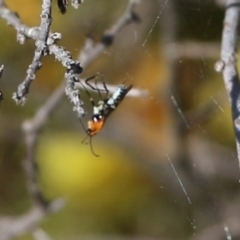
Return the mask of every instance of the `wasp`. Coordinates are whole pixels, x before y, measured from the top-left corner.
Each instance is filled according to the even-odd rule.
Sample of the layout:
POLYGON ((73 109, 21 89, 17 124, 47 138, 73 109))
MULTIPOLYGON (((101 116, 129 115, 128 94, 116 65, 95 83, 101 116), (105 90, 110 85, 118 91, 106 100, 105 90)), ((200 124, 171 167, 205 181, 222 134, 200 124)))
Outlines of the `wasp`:
MULTIPOLYGON (((95 87, 91 84, 88 82, 95 78, 96 78, 96 75, 85 80, 86 85, 87 85, 92 89, 98 92, 100 99, 97 104, 95 102, 85 87, 85 89, 90 99, 93 109, 93 114, 91 118, 92 119, 88 121, 88 126, 86 130, 85 130, 87 134, 87 139, 89 136, 91 149, 93 155, 98 156, 100 155, 95 154, 92 147, 91 138, 100 132, 104 126, 105 123, 107 119, 123 100, 132 87, 132 85, 126 86, 122 84, 118 86, 111 96, 104 81, 103 84, 103 88, 105 89, 99 89, 95 81, 95 87), (101 91, 105 91, 107 97, 104 99, 102 98, 101 91)), ((86 139, 86 137, 83 141, 83 143, 86 139)))
POLYGON ((68 2, 68 0, 58 0, 57 4, 58 2, 58 7, 60 11, 62 14, 66 13, 68 2))

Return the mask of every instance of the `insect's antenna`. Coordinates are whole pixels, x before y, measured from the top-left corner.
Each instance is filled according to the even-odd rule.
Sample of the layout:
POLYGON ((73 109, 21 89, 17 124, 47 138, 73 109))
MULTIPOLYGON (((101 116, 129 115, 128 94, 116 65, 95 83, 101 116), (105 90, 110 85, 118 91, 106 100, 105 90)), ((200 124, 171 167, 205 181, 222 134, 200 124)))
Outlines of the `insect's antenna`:
POLYGON ((81 143, 83 143, 81 144, 85 143, 86 139, 90 138, 89 137, 88 134, 82 141, 81 143))
POLYGON ((79 120, 82 127, 87 134, 87 130, 84 125, 80 117, 79 116, 79 120))
MULTIPOLYGON (((79 119, 80 123, 85 132, 87 133, 87 130, 84 125, 80 117, 79 119)), ((87 135, 82 141, 83 144, 89 136, 87 135)))
POLYGON ((92 138, 90 135, 89 140, 89 142, 92 154, 97 157, 98 157, 100 156, 96 154, 93 149, 92 144, 92 138))

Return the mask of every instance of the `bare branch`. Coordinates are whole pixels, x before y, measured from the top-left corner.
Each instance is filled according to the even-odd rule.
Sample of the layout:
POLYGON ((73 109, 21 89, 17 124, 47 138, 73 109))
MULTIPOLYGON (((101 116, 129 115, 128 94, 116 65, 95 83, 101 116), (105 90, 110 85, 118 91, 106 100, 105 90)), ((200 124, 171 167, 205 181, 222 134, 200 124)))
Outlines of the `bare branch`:
POLYGON ((23 24, 17 14, 17 13, 11 11, 6 5, 4 1, 5 0, 0 0, 0 17, 5 20, 6 20, 7 24, 12 26, 16 29, 17 33, 17 41, 21 43, 22 44, 24 44, 27 38, 31 38, 37 40, 39 35, 39 28, 37 27, 30 28, 23 24))
POLYGON ((222 35, 221 56, 220 64, 217 64, 217 66, 221 65, 221 68, 226 89, 228 94, 231 107, 234 127, 236 137, 236 141, 238 156, 239 164, 240 166, 240 89, 239 76, 236 64, 237 61, 236 56, 237 45, 238 29, 237 31, 239 21, 240 7, 240 0, 228 0, 227 2, 224 22, 224 26, 222 35))
POLYGON ((19 217, 2 217, 0 220, 0 239, 3 240, 9 240, 28 232, 33 231, 39 224, 42 219, 48 214, 53 213, 58 211, 63 207, 64 203, 62 200, 56 200, 49 205, 46 211, 41 208, 42 207, 36 206, 35 206, 29 211, 23 215, 19 217))
MULTIPOLYGON (((49 202, 45 199, 37 180, 37 170, 35 158, 35 152, 39 133, 48 119, 50 115, 54 110, 64 94, 64 85, 62 84, 49 98, 43 106, 38 110, 33 118, 24 122, 22 126, 22 129, 24 133, 27 152, 27 156, 25 162, 25 168, 28 181, 29 191, 34 203, 33 208, 27 213, 19 217, 9 219, 4 217, 0 219, 0 239, 5 240, 12 239, 12 237, 20 235, 27 232, 32 231, 37 227, 42 219, 49 213, 59 210, 64 204, 58 204, 56 209, 55 205, 60 201, 49 202)), ((69 98, 71 99, 75 98, 74 93, 79 94, 79 90, 75 88, 75 84, 80 82, 78 77, 79 73, 82 69, 80 66, 78 61, 73 61, 69 52, 63 48, 56 45, 55 41, 61 37, 58 33, 52 33, 45 42, 47 41, 47 46, 50 53, 54 54, 57 60, 61 62, 68 69, 65 75, 67 79, 67 86, 65 91, 68 91, 68 95, 74 95, 69 98)), ((88 45, 87 52, 86 54, 86 49, 79 55, 79 59, 83 59, 85 68, 99 56, 110 44, 106 44, 106 42, 102 42, 95 45, 91 44, 90 47, 88 43, 93 40, 87 39, 85 46, 88 45)), ((126 25, 130 22, 129 14, 137 0, 129 0, 128 11, 126 11, 121 19, 121 21, 117 22, 116 26, 108 31, 113 39, 118 32, 126 25)), ((139 95, 140 91, 135 90, 132 94, 139 95)), ((38 38, 39 30, 38 34, 33 37, 38 38)), ((0 10, 2 6, 0 1, 0 10)))
POLYGON ((26 100, 25 95, 28 93, 31 82, 35 79, 35 75, 36 71, 40 69, 41 65, 42 65, 41 60, 42 56, 47 54, 48 49, 47 44, 47 40, 49 33, 52 19, 51 18, 51 9, 52 1, 50 0, 43 0, 41 18, 41 24, 39 30, 39 35, 35 45, 36 45, 36 48, 32 62, 29 66, 26 77, 22 84, 18 85, 18 92, 13 94, 13 99, 19 104, 24 104, 26 100))
POLYGON ((92 39, 87 40, 83 49, 79 55, 78 58, 81 63, 81 64, 84 69, 96 58, 102 53, 104 49, 112 44, 114 40, 115 35, 126 25, 139 20, 139 18, 133 11, 133 9, 138 2, 139 4, 139 0, 129 0, 129 4, 121 18, 119 19, 117 23, 112 26, 113 27, 106 31, 105 32, 100 43, 97 43, 94 47, 94 43, 92 39))
MULTIPOLYGON (((22 44, 28 38, 33 38, 36 42, 36 48, 34 57, 32 63, 29 67, 27 72, 27 76, 23 83, 19 85, 17 93, 14 93, 13 98, 18 104, 24 104, 26 100, 25 96, 29 90, 30 84, 35 77, 35 73, 41 66, 40 60, 44 55, 51 54, 55 54, 55 59, 61 62, 63 66, 67 68, 67 73, 66 78, 69 79, 71 84, 75 81, 78 81, 78 76, 82 71, 82 69, 79 62, 72 59, 71 53, 64 48, 55 44, 61 38, 61 34, 57 33, 50 33, 51 15, 51 10, 50 6, 52 1, 48 0, 42 7, 42 20, 40 28, 30 28, 23 24, 17 15, 11 11, 7 8, 3 1, 0 0, 0 16, 4 19, 17 30, 18 36, 22 36, 17 38, 22 44)), ((82 113, 84 111, 81 107, 82 104, 80 99, 77 99, 77 103, 76 103, 78 111, 82 113)), ((76 102, 76 99, 73 99, 71 94, 69 93, 70 100, 76 102)))

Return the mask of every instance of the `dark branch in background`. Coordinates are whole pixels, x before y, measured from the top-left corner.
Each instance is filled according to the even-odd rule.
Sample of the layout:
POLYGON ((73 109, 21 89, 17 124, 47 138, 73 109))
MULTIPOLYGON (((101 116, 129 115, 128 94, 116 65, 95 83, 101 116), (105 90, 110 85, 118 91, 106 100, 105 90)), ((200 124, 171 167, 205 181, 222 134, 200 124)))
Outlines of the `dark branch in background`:
POLYGON ((226 5, 226 9, 224 22, 224 26, 222 35, 221 54, 221 60, 216 63, 215 67, 217 71, 222 71, 223 78, 228 95, 232 111, 233 124, 234 126, 236 140, 237 150, 239 163, 240 165, 240 88, 239 77, 236 63, 237 63, 236 55, 237 47, 238 32, 238 28, 240 9, 240 0, 228 0, 226 5))
MULTIPOLYGON (((50 115, 56 108, 58 104, 64 95, 64 84, 61 84, 43 105, 38 110, 33 118, 25 121, 22 127, 24 133, 27 152, 27 156, 25 162, 25 167, 30 194, 33 200, 33 207, 26 213, 18 217, 2 217, 0 220, 0 240, 8 240, 27 232, 32 231, 37 228, 43 218, 49 214, 58 211, 63 206, 63 202, 58 200, 51 202, 47 202, 37 180, 37 175, 36 160, 35 160, 37 141, 40 132, 47 121, 50 115)), ((83 62, 84 68, 90 65, 109 45, 101 42, 94 45, 91 39, 87 39, 83 51, 79 54, 79 58, 83 62)), ((110 34, 112 39, 114 39, 115 35, 125 26, 136 19, 136 14, 132 14, 132 9, 138 1, 136 0, 130 0, 126 11, 117 23, 108 31, 103 35, 110 34), (135 16, 133 20, 131 16, 135 16)), ((58 60, 62 62, 66 59, 65 54, 69 57, 70 53, 55 44, 54 45, 55 39, 59 39, 59 34, 55 33, 55 37, 53 37, 54 33, 47 39, 48 46, 48 50, 54 54, 58 60), (53 44, 48 44, 52 38, 53 44), (62 55, 57 53, 62 50, 62 55)), ((78 73, 81 72, 81 67, 73 62, 72 65, 71 60, 67 71, 65 75, 67 79, 67 85, 72 84, 71 88, 75 88, 75 80, 79 85, 78 73)), ((142 95, 147 93, 136 90, 134 90, 132 95, 142 95)), ((16 22, 22 26, 25 30, 29 28, 21 23, 17 17, 16 22)), ((6 11, 8 16, 13 14, 10 10, 6 11)), ((0 1, 0 15, 2 16, 1 12, 2 2, 0 1)), ((78 89, 74 92, 79 93, 78 89)), ((7 9, 4 4, 5 10, 7 9)))
POLYGON ((113 27, 106 31, 105 32, 100 43, 97 43, 94 47, 94 43, 93 40, 89 38, 86 42, 84 47, 78 58, 81 63, 82 67, 85 69, 93 60, 94 59, 102 53, 104 49, 112 44, 114 40, 115 35, 124 27, 129 24, 133 22, 139 21, 139 17, 135 17, 138 15, 133 12, 133 10, 134 6, 140 1, 138 0, 129 0, 129 4, 125 12, 116 24, 112 26, 113 27))

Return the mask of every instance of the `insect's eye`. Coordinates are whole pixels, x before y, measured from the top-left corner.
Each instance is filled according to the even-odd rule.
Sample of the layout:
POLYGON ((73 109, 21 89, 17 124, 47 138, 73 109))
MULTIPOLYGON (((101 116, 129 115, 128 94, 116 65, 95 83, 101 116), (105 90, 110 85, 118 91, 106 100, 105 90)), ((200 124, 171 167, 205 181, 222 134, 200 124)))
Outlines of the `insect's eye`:
POLYGON ((103 118, 102 115, 96 115, 91 119, 95 122, 97 122, 103 118))
POLYGON ((96 122, 98 122, 99 118, 100 117, 96 116, 94 118, 93 116, 93 121, 96 122))

